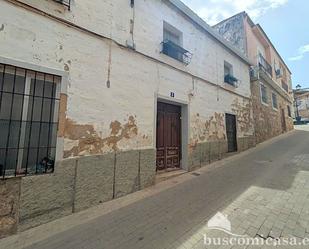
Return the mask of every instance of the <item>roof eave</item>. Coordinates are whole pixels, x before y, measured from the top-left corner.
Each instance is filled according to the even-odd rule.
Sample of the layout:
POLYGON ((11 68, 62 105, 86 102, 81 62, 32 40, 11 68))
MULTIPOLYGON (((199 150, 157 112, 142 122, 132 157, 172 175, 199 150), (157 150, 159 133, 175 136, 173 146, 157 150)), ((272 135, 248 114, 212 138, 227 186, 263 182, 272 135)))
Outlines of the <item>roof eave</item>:
POLYGON ((209 34, 215 39, 220 42, 220 43, 234 54, 236 55, 248 65, 252 65, 249 60, 244 54, 239 51, 231 44, 230 44, 222 37, 215 31, 201 18, 193 11, 187 6, 184 3, 179 0, 166 0, 169 2, 185 15, 209 34))

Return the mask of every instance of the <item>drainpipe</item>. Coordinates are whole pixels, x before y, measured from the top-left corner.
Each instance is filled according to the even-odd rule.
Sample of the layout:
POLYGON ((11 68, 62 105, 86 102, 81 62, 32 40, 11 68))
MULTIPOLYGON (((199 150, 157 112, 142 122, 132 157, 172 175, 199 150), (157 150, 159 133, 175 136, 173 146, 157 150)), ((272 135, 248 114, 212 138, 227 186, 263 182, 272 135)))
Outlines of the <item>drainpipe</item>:
POLYGON ((130 6, 132 10, 132 18, 130 20, 130 31, 131 37, 126 42, 127 47, 133 50, 137 50, 136 49, 134 38, 134 34, 135 18, 135 0, 130 0, 130 6))

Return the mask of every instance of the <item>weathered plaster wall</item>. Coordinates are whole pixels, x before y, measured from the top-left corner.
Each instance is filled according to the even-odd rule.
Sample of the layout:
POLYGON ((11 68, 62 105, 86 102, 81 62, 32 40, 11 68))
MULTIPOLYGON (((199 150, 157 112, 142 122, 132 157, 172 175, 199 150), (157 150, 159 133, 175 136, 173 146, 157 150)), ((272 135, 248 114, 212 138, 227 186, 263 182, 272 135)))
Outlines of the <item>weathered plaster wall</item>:
POLYGON ((138 2, 136 9, 135 40, 137 50, 170 64, 182 70, 189 72, 194 75, 213 83, 225 86, 224 79, 224 59, 233 65, 234 75, 243 83, 234 91, 249 97, 250 91, 246 83, 249 79, 247 72, 247 68, 244 63, 227 50, 207 33, 195 25, 185 17, 177 12, 174 8, 161 1, 138 2), (161 47, 161 43, 163 40, 163 21, 165 21, 183 33, 183 47, 193 54, 191 63, 186 67, 182 64, 160 53, 161 47))
POLYGON ((233 114, 237 116, 237 131, 238 137, 250 136, 254 133, 254 129, 251 105, 250 99, 246 99, 234 96, 233 98, 227 93, 218 94, 215 87, 212 90, 212 94, 209 94, 211 89, 203 89, 197 88, 196 92, 196 96, 192 98, 191 123, 191 128, 190 145, 202 142, 213 141, 226 139, 225 113, 233 114), (208 95, 205 91, 208 91, 208 95))
POLYGON ((19 206, 20 184, 20 179, 10 179, 6 180, 0 181, 0 239, 6 236, 14 233, 17 231, 19 216, 19 211, 18 213, 19 206))
POLYGON ((254 146, 255 145, 254 132, 254 124, 251 100, 238 97, 231 98, 228 93, 224 94, 225 93, 218 94, 217 88, 209 89, 204 89, 199 88, 199 84, 195 82, 196 94, 191 101, 190 133, 189 154, 189 169, 191 170, 226 156, 227 150, 226 125, 225 122, 225 113, 233 114, 236 115, 237 123, 238 151, 242 151, 254 146), (208 95, 205 91, 208 91, 208 95))
MULTIPOLYGON (((0 49, 1 56, 6 57, 67 71, 69 75, 68 97, 67 99, 66 122, 60 125, 59 135, 64 137, 64 157, 99 154, 115 151, 154 147, 154 94, 169 96, 173 91, 176 99, 189 103, 191 116, 198 113, 207 120, 219 113, 232 112, 230 100, 238 97, 223 90, 223 89, 250 97, 248 66, 220 45, 171 7, 160 1, 136 2, 135 39, 137 51, 150 55, 180 70, 175 70, 168 66, 152 61, 141 55, 110 42, 73 29, 38 14, 3 1, 0 3, 4 28, 0 33, 0 38, 6 41, 0 49), (194 54, 192 62, 188 67, 160 53, 159 49, 163 30, 163 19, 183 31, 184 47, 194 54), (241 80, 239 88, 230 87, 223 83, 223 73, 224 59, 233 64, 234 75, 241 80), (203 79, 196 82, 199 90, 195 88, 191 75, 185 72, 191 73, 203 79), (195 94, 199 91, 203 97, 191 97, 192 92, 195 94), (221 87, 211 86, 205 82, 210 82, 221 87), (209 101, 218 96, 219 101, 209 101), (106 85, 109 76, 110 88, 106 85), (198 110, 199 106, 203 106, 203 110, 198 110), (211 108, 210 103, 216 103, 211 108), (11 46, 17 48, 12 51, 11 46)), ((125 42, 130 33, 124 20, 130 21, 129 14, 124 14, 119 22, 119 15, 112 14, 115 9, 125 9, 130 13, 129 4, 124 0, 112 4, 108 1, 92 3, 74 2, 71 13, 51 1, 42 4, 26 2, 39 8, 97 32, 104 34, 109 30, 97 25, 105 20, 109 23, 112 16, 112 36, 117 38, 121 44, 125 42), (91 18, 87 19, 81 9, 85 10, 91 18), (104 9, 103 13, 98 11, 104 9)))
MULTIPOLYGON (((19 230, 23 230, 52 220, 151 185, 155 175, 155 108, 156 96, 162 96, 188 105, 189 113, 189 142, 187 146, 190 151, 190 169, 197 165, 219 159, 227 151, 224 114, 229 113, 237 114, 239 139, 245 140, 250 138, 254 132, 249 106, 250 89, 249 66, 181 15, 173 8, 162 1, 136 1, 134 39, 137 51, 130 50, 110 40, 70 27, 26 8, 18 7, 6 1, 0 1, 0 9, 2 30, 0 32, 0 56, 45 67, 65 71, 69 74, 67 95, 62 96, 60 107, 61 120, 58 133, 64 142, 63 156, 68 159, 58 162, 55 173, 51 175, 24 177, 21 181, 19 230), (163 20, 183 31, 184 47, 193 53, 192 63, 188 67, 160 53, 160 44, 163 38, 163 20), (224 84, 224 60, 233 65, 234 74, 240 81, 239 87, 235 88, 224 84), (175 93, 175 98, 169 98, 171 92, 175 93)), ((105 1, 101 0, 87 1, 73 1, 72 11, 68 12, 65 8, 51 1, 37 1, 23 0, 28 4, 108 37, 123 45, 131 38, 130 23, 132 12, 128 1, 105 1)))
POLYGON ((63 160, 56 165, 54 174, 50 175, 32 176, 27 177, 17 180, 21 181, 20 194, 20 203, 18 203, 20 185, 11 183, 10 186, 4 186, 5 182, 0 181, 0 188, 3 194, 0 198, 7 197, 0 210, 2 212, 9 210, 6 215, 13 217, 3 218, 3 224, 0 222, 0 230, 5 236, 9 232, 16 232, 18 220, 19 220, 18 230, 22 231, 70 214, 99 204, 103 202, 117 198, 152 185, 154 181, 155 169, 155 152, 152 148, 148 150, 133 151, 114 153, 110 153, 103 155, 83 157, 63 160), (12 222, 7 225, 7 230, 4 222, 12 222), (5 207, 7 202, 11 209, 5 207))

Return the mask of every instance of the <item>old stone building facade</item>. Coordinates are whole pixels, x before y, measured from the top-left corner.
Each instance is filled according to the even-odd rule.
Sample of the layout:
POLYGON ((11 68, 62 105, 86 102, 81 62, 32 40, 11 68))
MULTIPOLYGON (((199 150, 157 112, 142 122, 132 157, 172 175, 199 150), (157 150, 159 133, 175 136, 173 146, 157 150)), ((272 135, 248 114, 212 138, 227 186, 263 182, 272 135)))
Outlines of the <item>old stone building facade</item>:
POLYGON ((246 13, 242 12, 214 26, 214 29, 227 40, 233 44, 248 57, 252 65, 251 76, 251 81, 252 103, 256 142, 259 143, 278 135, 293 129, 293 120, 292 116, 293 110, 293 95, 291 77, 291 72, 265 33, 260 25, 254 23, 246 13))
POLYGON ((1 174, 0 189, 0 237, 35 226, 112 199, 125 195, 153 184, 156 172, 180 168, 188 171, 223 157, 229 152, 244 150, 255 145, 249 74, 250 64, 246 57, 222 38, 193 12, 178 0, 151 1, 107 0, 82 1, 24 0, 2 0, 0 4, 1 21, 0 26, 0 39, 1 105, 1 136, 6 140, 1 142, 0 155, 1 174), (224 71, 228 64, 229 72, 224 71))

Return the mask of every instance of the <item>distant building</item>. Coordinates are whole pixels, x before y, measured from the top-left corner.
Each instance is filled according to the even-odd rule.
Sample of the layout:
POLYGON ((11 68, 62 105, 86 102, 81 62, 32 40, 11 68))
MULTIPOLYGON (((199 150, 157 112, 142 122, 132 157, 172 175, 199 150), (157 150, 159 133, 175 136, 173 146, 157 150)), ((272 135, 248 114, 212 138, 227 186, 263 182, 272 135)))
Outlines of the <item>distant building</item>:
POLYGON ((293 99, 291 77, 291 72, 260 25, 253 22, 246 12, 242 12, 217 24, 213 28, 221 35, 246 55, 253 66, 251 72, 251 87, 253 114, 255 125, 256 142, 261 142, 285 132, 293 129, 293 121, 292 117, 293 109, 293 99))
POLYGON ((298 117, 298 115, 301 119, 301 121, 309 121, 309 90, 305 90, 299 89, 293 91, 294 93, 294 97, 295 101, 294 103, 295 117, 298 117))

